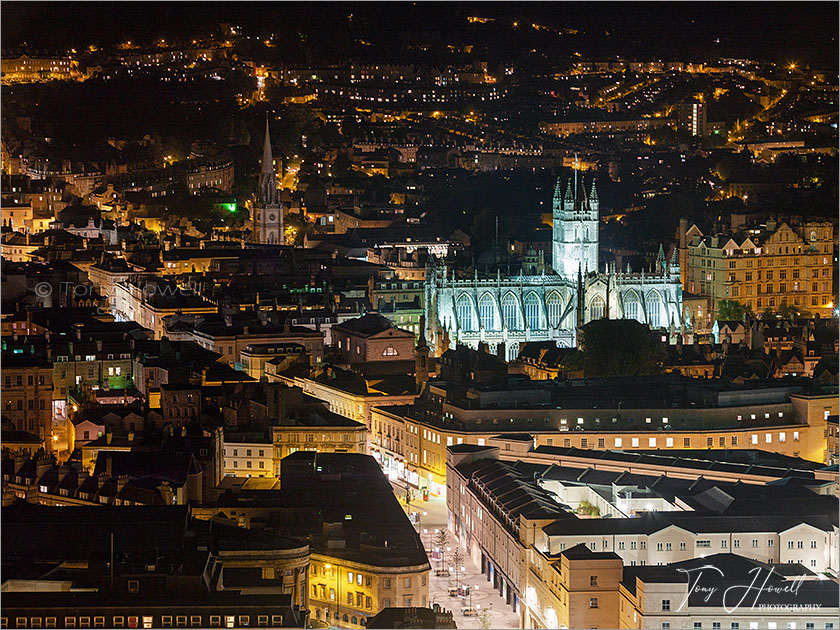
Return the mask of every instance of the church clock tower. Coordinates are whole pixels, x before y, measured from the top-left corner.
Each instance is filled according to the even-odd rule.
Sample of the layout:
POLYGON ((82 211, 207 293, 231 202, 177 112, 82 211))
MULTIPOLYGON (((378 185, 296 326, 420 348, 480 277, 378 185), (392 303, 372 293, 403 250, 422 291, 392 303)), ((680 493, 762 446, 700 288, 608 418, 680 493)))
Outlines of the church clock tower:
POLYGON ((268 119, 266 119, 266 125, 264 147, 262 161, 262 169, 259 182, 258 198, 255 205, 253 221, 254 239, 257 243, 268 244, 284 244, 284 209, 281 203, 279 202, 270 140, 268 119))

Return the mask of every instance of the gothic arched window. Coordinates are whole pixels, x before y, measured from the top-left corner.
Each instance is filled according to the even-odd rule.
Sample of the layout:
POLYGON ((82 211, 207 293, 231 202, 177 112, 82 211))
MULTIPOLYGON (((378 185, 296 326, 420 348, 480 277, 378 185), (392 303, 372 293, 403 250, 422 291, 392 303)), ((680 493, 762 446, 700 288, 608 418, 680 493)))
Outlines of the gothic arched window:
POLYGON ((484 329, 489 331, 498 330, 495 304, 493 298, 489 293, 485 293, 479 300, 479 316, 481 324, 484 329))
POLYGON ((600 296, 596 296, 590 303, 590 321, 600 320, 604 317, 605 311, 605 304, 604 300, 600 296))
POLYGON ((538 330, 546 328, 540 305, 540 301, 536 293, 530 292, 526 297, 524 301, 525 318, 531 330, 538 330))
POLYGON ((560 295, 556 292, 552 292, 548 297, 546 302, 548 322, 551 327, 558 327, 562 313, 562 301, 560 295))
POLYGON ((648 323, 651 328, 658 328, 664 325, 663 320, 663 304, 660 295, 654 291, 647 295, 646 300, 646 310, 648 318, 648 323))
POLYGON ((640 316, 640 304, 636 295, 632 293, 624 298, 624 319, 633 319, 638 321, 640 316))
POLYGON ((472 303, 468 295, 463 294, 458 298, 456 309, 459 327, 463 330, 469 332, 473 332, 477 330, 477 325, 475 319, 472 303))
POLYGON ((513 293, 507 293, 502 300, 502 311, 505 323, 509 330, 518 330, 522 328, 519 315, 519 311, 517 301, 513 293))
POLYGON ((519 354, 519 342, 511 342, 507 344, 506 351, 506 356, 508 361, 514 361, 518 358, 519 354))

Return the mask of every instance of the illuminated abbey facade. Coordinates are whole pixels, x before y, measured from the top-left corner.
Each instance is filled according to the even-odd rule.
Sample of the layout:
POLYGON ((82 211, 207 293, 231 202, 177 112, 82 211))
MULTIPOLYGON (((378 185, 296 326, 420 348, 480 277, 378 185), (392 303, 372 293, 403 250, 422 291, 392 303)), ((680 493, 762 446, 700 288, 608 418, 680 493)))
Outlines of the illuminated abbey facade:
POLYGON ((558 177, 553 199, 552 267, 546 268, 533 251, 525 257, 521 273, 512 277, 497 271, 494 277, 481 277, 476 270, 472 278, 459 278, 443 264, 432 260, 427 269, 425 301, 428 342, 434 353, 440 353, 461 343, 476 349, 481 341, 487 344, 491 353, 502 352, 505 359, 512 360, 518 356, 520 343, 532 341, 553 341, 562 347, 574 347, 579 326, 597 319, 635 319, 655 329, 667 330, 673 339, 689 325, 684 319, 679 264, 676 255, 668 262, 661 246, 655 267, 646 272, 621 271, 610 265, 598 268, 599 203, 594 181, 588 195, 576 178, 567 182, 565 195, 558 177))

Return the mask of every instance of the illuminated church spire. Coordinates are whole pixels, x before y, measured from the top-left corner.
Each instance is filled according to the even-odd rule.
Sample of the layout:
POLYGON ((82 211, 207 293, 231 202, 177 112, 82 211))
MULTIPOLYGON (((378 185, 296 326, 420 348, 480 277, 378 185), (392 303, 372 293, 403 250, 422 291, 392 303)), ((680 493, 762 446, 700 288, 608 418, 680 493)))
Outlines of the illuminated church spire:
POLYGON ((266 118, 265 136, 262 161, 262 168, 259 185, 260 189, 260 202, 265 206, 277 204, 277 191, 273 159, 270 137, 269 124, 268 118, 266 118))
POLYGON ((283 208, 279 201, 270 137, 268 116, 266 118, 266 123, 264 144, 260 178, 256 205, 254 211, 254 238, 257 242, 267 244, 284 244, 284 225, 283 208))

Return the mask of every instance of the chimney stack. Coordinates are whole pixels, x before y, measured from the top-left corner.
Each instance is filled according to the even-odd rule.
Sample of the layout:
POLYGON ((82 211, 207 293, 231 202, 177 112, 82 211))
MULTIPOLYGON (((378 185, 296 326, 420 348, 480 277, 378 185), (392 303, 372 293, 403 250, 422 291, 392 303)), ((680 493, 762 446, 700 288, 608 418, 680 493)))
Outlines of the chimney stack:
POLYGON ((37 460, 36 467, 36 480, 40 479, 44 475, 52 468, 53 464, 52 460, 46 457, 37 460))

